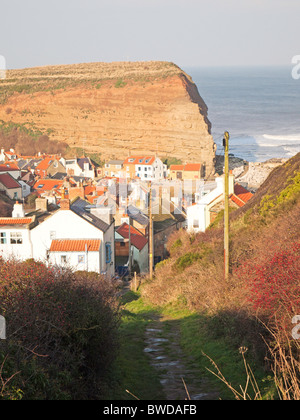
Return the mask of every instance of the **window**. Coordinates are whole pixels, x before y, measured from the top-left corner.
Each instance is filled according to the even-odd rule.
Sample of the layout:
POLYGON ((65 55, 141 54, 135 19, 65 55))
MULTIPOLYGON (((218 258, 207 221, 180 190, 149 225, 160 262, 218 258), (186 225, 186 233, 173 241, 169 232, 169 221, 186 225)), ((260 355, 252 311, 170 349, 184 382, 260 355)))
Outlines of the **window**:
POLYGON ((85 255, 78 255, 78 264, 84 264, 85 262, 85 255))
POLYGON ((12 232, 10 235, 10 243, 13 244, 21 244, 23 243, 22 238, 22 233, 20 232, 12 232))
POLYGON ((111 262, 111 245, 110 243, 106 243, 105 248, 105 254, 106 262, 107 264, 111 262))
POLYGON ((199 220, 198 219, 194 219, 193 222, 193 228, 199 228, 199 220))
POLYGON ((147 171, 147 167, 144 167, 144 171, 147 171))
POLYGON ((56 238, 56 232, 54 231, 50 231, 50 239, 52 240, 56 238))
POLYGON ((138 171, 141 171, 141 167, 138 167, 138 171))
POLYGON ((67 256, 65 255, 61 255, 61 264, 66 264, 67 262, 67 256))
POLYGON ((18 198, 18 193, 16 192, 14 192, 14 200, 17 200, 18 198))
POLYGON ((7 243, 6 240, 6 232, 1 232, 0 235, 0 242, 1 244, 5 244, 7 243))
POLYGON ((120 246, 123 247, 125 247, 125 242, 120 242, 120 246))

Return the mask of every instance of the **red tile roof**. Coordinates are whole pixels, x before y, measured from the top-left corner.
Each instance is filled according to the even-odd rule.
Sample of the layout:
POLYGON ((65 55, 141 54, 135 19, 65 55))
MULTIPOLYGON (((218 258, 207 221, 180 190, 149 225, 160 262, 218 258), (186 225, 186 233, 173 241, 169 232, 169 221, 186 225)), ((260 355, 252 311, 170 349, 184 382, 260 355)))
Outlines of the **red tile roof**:
POLYGON ((42 170, 47 170, 50 165, 53 161, 54 159, 51 157, 47 157, 41 161, 36 167, 35 170, 39 171, 42 170))
POLYGON ((43 192, 46 191, 50 191, 53 189, 57 189, 61 188, 64 182, 63 180, 47 179, 41 179, 37 181, 36 181, 33 187, 34 190, 43 192))
POLYGON ((8 173, 2 173, 4 174, 0 174, 0 182, 8 189, 22 188, 21 187, 21 185, 8 173))
POLYGON ((188 163, 190 164, 180 165, 170 165, 170 170, 176 170, 193 171, 200 171, 201 169, 201 163, 188 163))
POLYGON ((93 193, 95 190, 96 192, 96 187, 94 186, 84 186, 84 193, 85 195, 89 195, 93 193))
MULTIPOLYGON (((137 249, 142 250, 144 247, 148 242, 147 238, 140 232, 135 228, 132 226, 130 226, 130 236, 131 244, 134 245, 137 249)), ((129 239, 129 225, 125 222, 117 229, 117 233, 121 235, 124 239, 129 239)))
POLYGON ((32 217, 16 218, 8 217, 4 217, 6 218, 0 218, 0 226, 9 225, 15 225, 28 224, 32 223, 33 219, 32 217))
POLYGON ((182 170, 184 169, 184 165, 170 165, 170 170, 182 170))
POLYGON ((16 171, 20 171, 20 168, 13 162, 7 162, 4 164, 0 164, 0 172, 16 171))
POLYGON ((199 163, 192 164, 192 163, 190 164, 186 164, 184 168, 185 171, 200 171, 201 167, 201 164, 199 163))
POLYGON ((101 240, 99 239, 55 239, 57 240, 52 240, 50 248, 50 252, 87 252, 85 251, 91 252, 95 252, 100 250, 101 240))
POLYGON ((123 162, 123 166, 127 164, 128 166, 128 164, 137 165, 135 164, 142 165, 150 165, 155 161, 155 157, 153 156, 130 156, 123 162), (145 161, 148 160, 147 162, 145 161))
POLYGON ((252 197, 254 195, 249 191, 240 185, 241 184, 236 183, 234 186, 234 195, 233 193, 230 197, 230 199, 234 202, 240 207, 244 206, 252 197))

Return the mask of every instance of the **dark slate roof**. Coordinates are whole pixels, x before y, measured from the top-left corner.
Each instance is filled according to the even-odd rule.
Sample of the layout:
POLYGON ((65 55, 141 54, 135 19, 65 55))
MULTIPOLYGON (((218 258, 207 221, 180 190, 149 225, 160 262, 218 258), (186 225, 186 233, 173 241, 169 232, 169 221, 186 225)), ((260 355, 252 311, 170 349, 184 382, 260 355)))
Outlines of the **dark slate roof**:
POLYGON ((56 179, 63 180, 66 176, 67 178, 67 173, 60 172, 56 172, 55 174, 51 176, 51 178, 56 179))
POLYGON ((142 225, 147 226, 149 222, 149 220, 148 216, 141 211, 141 210, 136 207, 132 205, 129 205, 127 208, 127 213, 131 218, 137 222, 142 225))
POLYGON ((17 164, 17 166, 21 169, 27 165, 28 161, 26 158, 26 160, 24 159, 20 159, 16 162, 17 164))
POLYGON ((77 200, 76 200, 74 206, 74 202, 71 206, 71 210, 79 216, 81 217, 102 231, 105 232, 109 229, 109 225, 94 215, 85 210, 85 209, 82 202, 76 204, 77 200))
POLYGON ((25 166, 24 165, 22 169, 24 170, 30 168, 34 169, 43 159, 41 158, 37 159, 31 159, 25 166))
POLYGON ((89 170, 93 169, 92 168, 90 159, 88 157, 85 157, 77 159, 77 162, 81 169, 84 170, 84 163, 88 163, 89 165, 89 170))

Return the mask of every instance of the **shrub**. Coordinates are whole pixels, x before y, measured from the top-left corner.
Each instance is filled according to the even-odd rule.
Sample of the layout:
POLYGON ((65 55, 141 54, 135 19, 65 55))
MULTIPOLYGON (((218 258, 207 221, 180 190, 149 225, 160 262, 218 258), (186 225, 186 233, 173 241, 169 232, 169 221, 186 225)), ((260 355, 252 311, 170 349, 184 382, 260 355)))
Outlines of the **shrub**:
POLYGON ((31 260, 23 262, 11 261, 0 260, 0 293, 1 297, 0 312, 6 319, 7 327, 7 340, 1 342, 0 359, 5 360, 3 375, 9 377, 17 372, 4 391, 0 389, 0 398, 15 399, 17 388, 24 399, 77 399, 100 398, 108 380, 108 373, 117 349, 118 308, 115 298, 115 292, 111 285, 96 273, 62 271, 31 260))
POLYGON ((300 278, 300 243, 292 243, 284 249, 276 253, 263 263, 257 264, 255 260, 244 264, 238 271, 243 278, 247 280, 248 300, 254 311, 257 312, 271 323, 275 321, 284 327, 287 322, 290 328, 292 317, 300 313, 300 298, 299 294, 300 278))

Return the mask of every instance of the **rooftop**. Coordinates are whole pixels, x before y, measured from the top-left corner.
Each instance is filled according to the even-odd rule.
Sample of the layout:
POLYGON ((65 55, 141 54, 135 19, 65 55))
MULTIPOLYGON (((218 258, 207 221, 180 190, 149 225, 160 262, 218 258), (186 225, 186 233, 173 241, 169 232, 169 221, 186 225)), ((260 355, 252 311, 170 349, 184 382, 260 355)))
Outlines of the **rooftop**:
POLYGON ((125 166, 126 164, 141 165, 151 165, 155 160, 155 156, 130 156, 124 161, 123 165, 125 166))
POLYGON ((56 239, 51 241, 50 252, 96 252, 100 250, 101 240, 97 239, 56 239))
MULTIPOLYGON (((132 226, 130 226, 130 238, 131 244, 141 251, 145 246, 148 242, 147 238, 140 232, 135 228, 132 226)), ((129 225, 125 222, 115 231, 125 239, 129 239, 129 225)))
POLYGON ((4 174, 0 174, 0 182, 8 189, 10 189, 21 188, 20 184, 8 173, 2 173, 4 174))
POLYGON ((34 217, 20 217, 22 218, 4 217, 6 218, 1 217, 0 220, 0 226, 21 225, 29 225, 34 221, 34 217))

